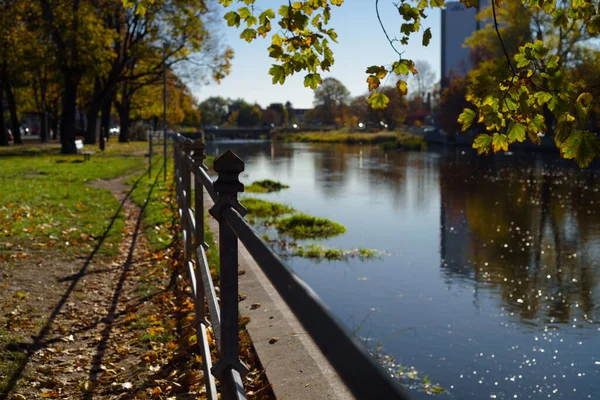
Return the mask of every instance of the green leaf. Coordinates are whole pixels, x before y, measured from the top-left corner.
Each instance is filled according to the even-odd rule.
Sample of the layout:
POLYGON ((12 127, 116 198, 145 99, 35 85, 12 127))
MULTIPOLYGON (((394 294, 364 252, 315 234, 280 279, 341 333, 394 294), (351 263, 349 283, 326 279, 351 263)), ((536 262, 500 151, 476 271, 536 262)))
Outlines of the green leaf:
POLYGON ((398 82, 397 80, 396 86, 398 90, 402 95, 406 95, 408 93, 407 82, 403 80, 399 80, 398 82))
POLYGON ((526 128, 523 124, 516 122, 512 121, 514 122, 511 122, 508 128, 508 137, 511 143, 517 141, 522 143, 525 139, 526 128))
MULTIPOLYGON (((267 26, 263 25, 262 25, 257 28, 257 33, 263 38, 267 36, 267 34, 270 30, 270 25, 267 29, 267 26)), ((270 51, 270 48, 269 49, 270 51)))
POLYGON ((548 102, 552 99, 552 94, 545 92, 536 92, 534 96, 537 102, 540 106, 548 102))
POLYGON ((494 133, 492 139, 492 147, 494 152, 503 151, 508 151, 508 147, 509 143, 508 136, 504 134, 494 133))
POLYGON ((371 94, 367 100, 367 102, 371 107, 371 108, 375 110, 380 109, 385 109, 387 106, 389 102, 389 98, 384 94, 376 92, 375 92, 371 94))
POLYGON ((560 146, 561 155, 567 159, 574 159, 580 167, 587 167, 596 157, 600 156, 600 143, 596 135, 592 132, 586 131, 574 130, 569 136, 560 146))
POLYGON ((423 34, 423 37, 422 42, 423 46, 428 46, 432 37, 432 34, 430 28, 427 28, 423 34))
POLYGON ((280 46, 276 45, 273 45, 269 47, 269 57, 277 59, 283 55, 283 50, 280 46))
POLYGON ((519 53, 514 56, 515 61, 517 61, 517 68, 522 68, 527 66, 530 64, 531 60, 529 60, 524 54, 520 53, 519 53))
POLYGON ((370 75, 367 79, 369 91, 371 91, 377 89, 380 85, 380 79, 375 76, 370 75))
POLYGON ((252 16, 252 13, 249 8, 245 7, 242 7, 238 9, 238 12, 240 16, 240 18, 245 19, 246 19, 251 16, 252 16))
POLYGON ((240 23, 240 15, 236 12, 234 11, 230 11, 224 15, 224 19, 228 22, 228 26, 232 26, 239 27, 240 23))
POLYGON ((484 153, 488 153, 491 147, 492 143, 492 138, 490 135, 486 134, 480 134, 474 139, 472 147, 477 150, 478 154, 480 155, 484 153))
POLYGON ((394 72, 398 75, 408 75, 409 72, 413 72, 411 73, 416 74, 419 72, 415 69, 415 65, 413 61, 404 59, 393 63, 392 68, 394 72))
POLYGON ((255 29, 247 28, 248 29, 244 29, 240 35, 240 38, 244 39, 248 42, 250 42, 257 37, 257 32, 255 29))
POLYGON ((467 130, 472 124, 476 116, 476 114, 474 110, 470 109, 464 109, 462 113, 460 115, 458 119, 458 120, 462 125, 462 130, 463 132, 467 130))
POLYGON ((285 72, 283 67, 282 66, 273 64, 269 71, 269 74, 272 75, 272 83, 274 84, 278 83, 283 84, 285 81, 285 72))
POLYGON ((259 15, 259 20, 261 24, 264 24, 266 20, 274 19, 275 18, 275 14, 273 10, 272 9, 268 9, 264 11, 259 15))
POLYGON ((388 72, 386 68, 383 66, 371 66, 367 68, 366 72, 369 74, 375 75, 377 78, 382 79, 386 76, 388 72))
POLYGON ((317 88, 320 83, 322 83, 322 79, 320 75, 317 73, 313 73, 305 76, 304 82, 304 86, 307 87, 311 87, 313 90, 317 88))
POLYGON ((546 65, 547 69, 553 69, 558 68, 559 65, 558 64, 560 60, 560 57, 557 55, 553 55, 548 58, 547 67, 546 65))
POLYGON ((588 107, 591 103, 593 100, 593 95, 587 92, 583 92, 585 93, 582 93, 578 96, 577 101, 579 103, 585 107, 588 107))

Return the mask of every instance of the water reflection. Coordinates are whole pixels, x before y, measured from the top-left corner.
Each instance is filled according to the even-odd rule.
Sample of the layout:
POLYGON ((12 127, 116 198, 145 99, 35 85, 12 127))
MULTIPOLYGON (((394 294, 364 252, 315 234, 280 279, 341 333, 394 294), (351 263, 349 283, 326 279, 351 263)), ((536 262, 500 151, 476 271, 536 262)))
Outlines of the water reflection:
POLYGON ((497 159, 490 165, 474 168, 470 163, 445 156, 440 165, 441 223, 441 242, 442 268, 447 276, 468 278, 484 284, 500 295, 508 310, 528 320, 541 318, 540 323, 571 323, 582 327, 586 322, 593 322, 599 317, 597 284, 600 271, 597 267, 600 218, 594 207, 600 198, 595 182, 597 171, 581 171, 565 166, 515 164, 513 159, 497 159))

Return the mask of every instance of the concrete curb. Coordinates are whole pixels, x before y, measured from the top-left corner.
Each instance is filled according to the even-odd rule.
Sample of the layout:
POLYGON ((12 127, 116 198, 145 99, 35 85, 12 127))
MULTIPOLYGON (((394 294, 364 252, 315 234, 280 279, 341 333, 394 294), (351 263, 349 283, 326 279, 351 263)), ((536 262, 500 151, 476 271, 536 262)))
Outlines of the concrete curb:
MULTIPOLYGON (((313 341, 241 242, 239 242, 239 272, 244 271, 239 280, 239 293, 247 297, 239 303, 240 316, 251 318, 247 330, 277 398, 283 400, 315 400, 319 399, 350 400, 354 398, 335 371, 313 341), (271 338, 278 338, 276 342, 270 344, 271 338)), ((218 234, 218 222, 212 218, 208 218, 208 227, 213 233, 218 234)), ((205 210, 214 205, 205 191, 205 210)))

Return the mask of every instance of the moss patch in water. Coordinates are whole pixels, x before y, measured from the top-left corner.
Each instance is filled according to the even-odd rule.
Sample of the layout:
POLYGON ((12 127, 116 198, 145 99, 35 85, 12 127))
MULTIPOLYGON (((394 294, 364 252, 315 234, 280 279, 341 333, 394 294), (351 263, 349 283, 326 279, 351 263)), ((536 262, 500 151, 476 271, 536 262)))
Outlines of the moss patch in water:
POLYGON ((277 221, 275 225, 279 233, 290 235, 296 239, 325 238, 339 235, 346 232, 346 228, 342 225, 336 222, 323 218, 316 217, 301 213, 283 218, 277 221))
POLYGON ((245 187, 245 192, 253 193, 257 193, 276 192, 290 187, 279 182, 268 179, 264 180, 258 181, 253 182, 250 186, 245 187))
POLYGON ((251 216, 258 218, 268 218, 277 217, 286 214, 291 213, 296 211, 292 207, 279 203, 263 200, 256 198, 249 197, 241 199, 240 203, 246 208, 251 216))
POLYGON ((356 257, 362 260, 381 256, 382 254, 379 250, 363 248, 355 249, 344 249, 328 248, 321 245, 314 244, 310 244, 306 246, 298 246, 293 254, 296 256, 322 260, 324 259, 329 260, 345 260, 356 257))

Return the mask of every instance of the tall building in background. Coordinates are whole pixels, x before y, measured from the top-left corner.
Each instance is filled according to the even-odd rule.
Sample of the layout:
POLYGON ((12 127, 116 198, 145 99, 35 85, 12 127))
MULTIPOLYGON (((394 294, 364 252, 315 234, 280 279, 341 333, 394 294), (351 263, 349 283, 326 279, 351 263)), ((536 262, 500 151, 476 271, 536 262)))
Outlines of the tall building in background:
POLYGON ((476 16, 480 9, 482 9, 488 4, 488 0, 480 0, 480 5, 477 7, 468 8, 462 3, 458 1, 446 3, 446 8, 442 10, 441 24, 442 24, 441 68, 442 88, 449 86, 448 78, 451 73, 461 76, 467 73, 472 67, 469 55, 470 49, 464 46, 465 39, 471 36, 477 30, 481 28, 482 22, 477 21, 476 16))

